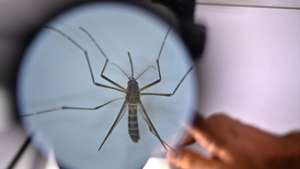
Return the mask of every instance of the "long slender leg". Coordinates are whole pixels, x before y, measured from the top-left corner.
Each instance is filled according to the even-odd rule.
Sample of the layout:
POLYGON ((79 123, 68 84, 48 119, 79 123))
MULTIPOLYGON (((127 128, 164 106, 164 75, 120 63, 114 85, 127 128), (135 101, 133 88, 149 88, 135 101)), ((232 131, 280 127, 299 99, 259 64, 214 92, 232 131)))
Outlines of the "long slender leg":
MULTIPOLYGON (((144 119, 147 124, 148 127, 150 132, 155 136, 156 136, 157 138, 161 136, 157 135, 150 122, 150 120, 149 122, 145 116, 144 115, 144 119)), ((163 140, 162 140, 164 144, 165 145, 167 146, 165 147, 171 148, 169 149, 174 150, 170 145, 163 140)))
POLYGON ((144 86, 139 90, 142 91, 161 82, 161 75, 160 66, 159 62, 160 58, 162 52, 167 38, 171 30, 171 28, 169 28, 164 38, 158 54, 158 56, 156 60, 156 63, 158 71, 159 78, 156 80, 144 86))
POLYGON ((103 68, 101 72, 101 77, 112 84, 123 90, 127 90, 124 87, 112 80, 106 76, 105 77, 104 72, 106 68, 109 61, 108 57, 107 56, 103 50, 97 42, 93 37, 85 28, 81 27, 78 28, 85 33, 92 41, 93 42, 100 52, 105 58, 105 63, 103 68))
POLYGON ((78 48, 84 53, 85 57, 86 60, 88 65, 91 78, 94 85, 102 87, 111 89, 125 93, 126 91, 124 89, 120 88, 118 88, 110 86, 96 82, 94 77, 90 62, 90 61, 87 50, 86 50, 80 45, 69 36, 63 32, 56 28, 49 26, 45 26, 46 29, 49 29, 56 32, 61 35, 68 40, 74 45, 78 48))
POLYGON ((160 136, 158 133, 151 120, 147 113, 145 108, 143 104, 141 102, 140 105, 142 109, 144 116, 144 118, 149 128, 151 133, 158 138, 160 142, 165 149, 166 150, 168 150, 167 147, 170 147, 160 136))
MULTIPOLYGON (((152 125, 150 125, 148 120, 144 114, 144 111, 142 114, 142 116, 144 120, 147 124, 149 130, 152 134, 154 132, 151 126, 152 125)), ((141 110, 143 111, 143 109, 141 110)))
POLYGON ((114 85, 124 90, 127 90, 125 88, 116 82, 115 82, 106 76, 105 77, 104 72, 106 68, 109 61, 110 60, 106 59, 105 62, 104 66, 101 72, 101 77, 109 82, 114 85))
POLYGON ((143 76, 143 74, 147 72, 148 70, 153 69, 155 70, 155 67, 151 65, 147 67, 144 69, 145 70, 141 72, 136 78, 137 81, 139 78, 143 76))
POLYGON ((168 96, 173 96, 176 92, 184 80, 191 71, 192 71, 193 67, 189 67, 191 68, 186 72, 177 85, 174 90, 170 93, 153 93, 149 92, 151 93, 147 92, 141 93, 141 95, 145 95, 158 96, 166 96, 170 97, 168 96))
POLYGON ((108 58, 106 54, 97 42, 93 37, 85 28, 81 27, 78 28, 87 35, 98 49, 102 55, 103 55, 106 60, 108 60, 108 58))
POLYGON ((134 70, 132 58, 130 53, 128 50, 128 56, 130 64, 131 70, 131 77, 134 77, 134 70))
POLYGON ((79 107, 63 106, 55 108, 53 108, 37 112, 33 113, 25 114, 22 115, 22 117, 27 117, 37 115, 43 114, 56 111, 63 110, 96 110, 101 108, 109 104, 119 100, 124 98, 122 97, 118 98, 117 98, 109 101, 105 103, 95 107, 79 107))
POLYGON ((116 118, 111 127, 106 135, 99 148, 98 147, 98 151, 100 151, 102 147, 108 138, 115 127, 122 118, 125 112, 124 110, 126 103, 127 102, 124 102, 116 118))

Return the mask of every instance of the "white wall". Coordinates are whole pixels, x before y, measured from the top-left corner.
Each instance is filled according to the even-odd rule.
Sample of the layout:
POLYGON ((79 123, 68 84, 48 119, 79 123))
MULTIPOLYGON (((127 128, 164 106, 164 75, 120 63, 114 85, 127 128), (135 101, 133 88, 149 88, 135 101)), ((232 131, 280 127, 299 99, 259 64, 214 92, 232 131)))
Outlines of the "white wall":
POLYGON ((247 5, 264 6, 273 6, 280 7, 278 6, 287 7, 300 7, 300 1, 294 0, 283 0, 285 1, 279 0, 242 0, 244 1, 238 0, 198 0, 195 2, 202 3, 208 3, 225 4, 243 5, 247 5))
POLYGON ((300 21, 300 10, 266 9, 260 8, 228 7, 197 5, 196 21, 207 25, 208 35, 207 44, 203 58, 199 63, 201 81, 200 92, 201 90, 200 111, 207 115, 217 111, 224 111, 237 118, 267 130, 277 133, 284 133, 291 130, 300 128, 300 106, 299 102, 300 98, 300 81, 299 77, 300 67, 300 21))

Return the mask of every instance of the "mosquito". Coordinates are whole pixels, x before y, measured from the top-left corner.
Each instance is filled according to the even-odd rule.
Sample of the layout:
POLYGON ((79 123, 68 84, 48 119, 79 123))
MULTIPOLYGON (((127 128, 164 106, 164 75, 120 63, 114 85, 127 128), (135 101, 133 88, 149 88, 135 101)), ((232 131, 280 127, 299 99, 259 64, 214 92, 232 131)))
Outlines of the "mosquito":
POLYGON ((157 138, 165 150, 171 148, 161 137, 155 127, 146 110, 144 105, 141 100, 141 96, 157 96, 170 97, 174 95, 183 82, 187 76, 192 70, 193 66, 190 67, 180 80, 172 92, 167 93, 143 92, 147 89, 161 82, 162 78, 160 67, 160 58, 168 36, 172 28, 168 28, 168 29, 162 41, 158 54, 156 61, 156 67, 152 66, 148 66, 140 73, 136 76, 135 74, 132 57, 129 51, 127 53, 129 61, 130 67, 130 75, 125 72, 120 66, 116 64, 111 62, 104 51, 98 43, 90 33, 83 27, 79 27, 79 30, 83 32, 91 41, 96 47, 103 57, 104 55, 105 61, 104 65, 101 71, 101 77, 105 80, 111 84, 109 85, 103 84, 96 81, 92 70, 91 63, 87 50, 74 40, 68 35, 62 31, 54 27, 46 26, 45 28, 53 31, 59 34, 78 48, 83 54, 87 63, 89 69, 89 73, 93 84, 96 86, 120 92, 126 95, 123 97, 113 99, 95 107, 83 107, 63 106, 49 109, 33 113, 24 114, 25 117, 47 113, 56 111, 69 110, 87 110, 85 111, 97 110, 109 104, 117 101, 123 99, 125 99, 118 114, 108 132, 104 138, 98 149, 99 152, 107 140, 113 130, 121 120, 125 113, 126 107, 128 111, 128 133, 131 139, 135 143, 139 142, 140 137, 138 123, 138 113, 141 114, 148 127, 150 132, 157 138), (104 74, 107 67, 108 63, 110 63, 115 66, 126 76, 128 80, 126 88, 111 79, 104 74), (145 85, 141 87, 139 86, 138 79, 146 72, 151 69, 157 70, 158 78, 150 83, 145 85))

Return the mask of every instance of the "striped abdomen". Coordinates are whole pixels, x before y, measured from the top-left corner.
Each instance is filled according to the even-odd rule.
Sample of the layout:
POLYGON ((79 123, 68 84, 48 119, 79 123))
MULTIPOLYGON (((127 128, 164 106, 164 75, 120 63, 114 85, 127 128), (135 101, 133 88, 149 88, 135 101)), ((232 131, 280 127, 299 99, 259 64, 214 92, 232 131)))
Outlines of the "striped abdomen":
POLYGON ((139 138, 140 138, 139 133, 138 124, 137 109, 137 105, 135 104, 128 104, 128 132, 130 137, 133 142, 138 142, 139 138))

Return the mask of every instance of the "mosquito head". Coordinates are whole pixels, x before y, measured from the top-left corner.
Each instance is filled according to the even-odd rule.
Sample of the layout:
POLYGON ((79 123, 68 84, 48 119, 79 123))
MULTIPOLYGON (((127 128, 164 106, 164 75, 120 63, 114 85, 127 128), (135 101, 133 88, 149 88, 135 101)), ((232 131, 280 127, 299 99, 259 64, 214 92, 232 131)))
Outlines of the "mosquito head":
POLYGON ((136 80, 133 76, 129 76, 128 80, 129 78, 129 82, 130 81, 136 80))
POLYGON ((134 77, 131 76, 129 77, 128 86, 138 86, 138 82, 137 81, 134 77))

